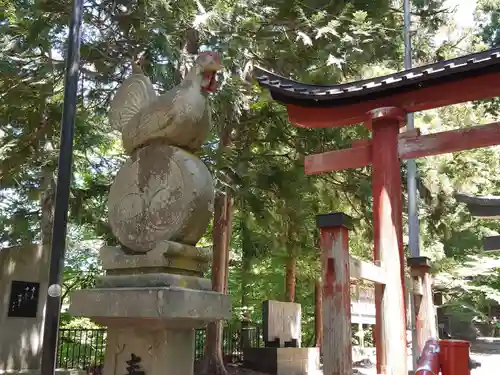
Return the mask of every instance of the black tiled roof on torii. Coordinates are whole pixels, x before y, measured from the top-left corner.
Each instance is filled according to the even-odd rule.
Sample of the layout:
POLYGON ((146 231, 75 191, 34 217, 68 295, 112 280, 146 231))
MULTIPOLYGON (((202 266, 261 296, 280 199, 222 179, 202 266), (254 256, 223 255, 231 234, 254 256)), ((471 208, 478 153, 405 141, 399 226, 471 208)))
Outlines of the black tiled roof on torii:
POLYGON ((500 196, 495 196, 481 197, 473 196, 461 193, 456 193, 455 196, 456 200, 460 202, 465 203, 472 216, 480 218, 489 219, 500 219, 500 196))
POLYGON ((455 193, 455 197, 457 201, 468 204, 472 205, 485 206, 495 206, 500 208, 500 196, 474 196, 462 193, 455 193))
MULTIPOLYGON (((341 84, 331 85, 317 85, 301 83, 278 75, 259 67, 255 68, 255 76, 260 85, 270 90, 273 99, 285 104, 293 104, 308 107, 332 107, 352 104, 364 100, 377 99, 426 87, 431 87, 441 83, 457 81, 466 78, 480 76, 500 71, 500 47, 494 49, 432 64, 426 65, 384 76, 341 84)), ((495 86, 500 83, 492 82, 495 86)))

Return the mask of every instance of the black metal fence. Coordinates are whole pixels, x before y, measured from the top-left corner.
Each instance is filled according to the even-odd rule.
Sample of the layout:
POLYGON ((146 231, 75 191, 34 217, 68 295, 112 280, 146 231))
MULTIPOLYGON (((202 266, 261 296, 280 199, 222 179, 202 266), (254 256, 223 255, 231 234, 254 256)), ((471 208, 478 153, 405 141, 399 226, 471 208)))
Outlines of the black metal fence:
POLYGON ((106 336, 106 329, 60 329, 59 332, 57 359, 56 367, 67 369, 87 369, 103 362, 106 336))
MULTIPOLYGON (((93 368, 103 363, 106 340, 106 329, 68 329, 64 328, 59 330, 58 351, 56 368, 73 369, 80 369, 85 370, 93 368)), ((248 347, 263 347, 263 340, 261 334, 261 330, 259 326, 242 327, 241 324, 231 324, 224 327, 223 332, 223 354, 225 362, 237 363, 243 361, 243 348, 248 347)), ((199 329, 195 331, 195 361, 201 360, 203 356, 206 338, 206 329, 199 329)))
MULTIPOLYGON (((242 327, 238 324, 224 326, 223 330, 222 343, 223 348, 222 349, 225 362, 236 363, 243 361, 243 348, 257 348, 263 346, 263 340, 261 334, 261 330, 259 326, 242 327)), ((195 361, 201 360, 203 356, 206 338, 206 329, 200 329, 196 330, 195 341, 195 361)))

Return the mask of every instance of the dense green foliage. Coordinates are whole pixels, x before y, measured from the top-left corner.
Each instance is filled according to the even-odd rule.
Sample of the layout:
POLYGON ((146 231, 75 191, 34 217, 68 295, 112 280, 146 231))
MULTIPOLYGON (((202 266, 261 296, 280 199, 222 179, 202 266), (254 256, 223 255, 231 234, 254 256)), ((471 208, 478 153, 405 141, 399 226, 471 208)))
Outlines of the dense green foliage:
MULTIPOLYGON (((311 177, 303 175, 303 155, 349 146, 350 140, 369 137, 369 131, 362 126, 337 129, 313 130, 294 128, 288 123, 284 108, 276 104, 251 80, 252 67, 257 64, 306 82, 341 82, 401 69, 403 57, 402 2, 385 0, 328 1, 324 0, 245 0, 169 1, 86 0, 85 5, 78 106, 70 219, 69 247, 65 280, 66 291, 91 285, 99 269, 96 252, 101 243, 115 243, 106 221, 106 195, 114 174, 123 159, 119 135, 109 130, 106 115, 111 94, 130 70, 130 61, 143 53, 148 63, 144 69, 161 92, 178 83, 192 60, 186 48, 187 29, 199 30, 201 48, 221 51, 225 68, 220 77, 220 90, 213 98, 214 131, 201 155, 218 181, 218 187, 229 185, 235 198, 229 286, 235 318, 259 319, 262 299, 283 299, 285 288, 285 261, 292 256, 297 260, 296 301, 302 303, 305 325, 312 321, 314 281, 318 275, 317 256, 318 235, 314 222, 315 214, 340 210, 352 215, 356 226, 350 244, 353 253, 369 259, 371 251, 371 188, 369 168, 311 177), (221 150, 216 147, 222 130, 231 135, 231 145, 221 150)), ((40 240, 40 220, 43 214, 39 204, 43 170, 56 170, 62 101, 65 43, 71 8, 69 0, 0 0, 0 246, 11 246, 40 240)), ((457 204, 452 193, 462 191, 477 194, 499 194, 499 148, 492 148, 418 160, 422 249, 435 260, 436 268, 455 280, 453 272, 469 255, 480 252, 482 236, 500 230, 500 224, 474 221, 463 206, 457 204)), ((453 17, 442 10, 443 0, 413 1, 413 38, 415 63, 433 62, 442 53, 446 57, 463 53, 452 44, 435 45, 432 36, 453 17)), ((424 132, 470 126, 497 114, 494 100, 431 111, 417 115, 417 124, 424 132)), ((479 2, 482 22, 465 44, 469 51, 498 43, 499 4, 492 0, 479 2)), ((470 287, 465 295, 456 293, 458 298, 484 301, 483 313, 494 296, 470 287)), ((498 289, 499 272, 479 281, 498 289)))

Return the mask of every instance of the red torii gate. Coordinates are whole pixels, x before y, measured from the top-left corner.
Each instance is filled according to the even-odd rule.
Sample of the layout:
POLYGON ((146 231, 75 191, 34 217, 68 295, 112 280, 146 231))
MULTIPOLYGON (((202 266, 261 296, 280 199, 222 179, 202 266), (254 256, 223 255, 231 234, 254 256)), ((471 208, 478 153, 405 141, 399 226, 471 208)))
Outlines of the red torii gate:
MULTIPOLYGON (((289 119, 295 126, 311 128, 338 127, 364 123, 372 132, 372 139, 353 141, 352 148, 305 156, 305 173, 316 174, 372 165, 373 220, 374 232, 374 262, 380 264, 381 271, 385 274, 385 284, 377 284, 375 301, 377 314, 376 335, 378 372, 399 375, 407 374, 405 287, 404 275, 405 265, 402 237, 402 197, 400 167, 400 160, 440 154, 500 144, 500 123, 426 135, 422 135, 416 130, 400 133, 407 113, 431 109, 463 102, 500 96, 500 48, 416 68, 381 77, 336 85, 308 85, 285 78, 260 68, 255 69, 258 82, 270 91, 273 99, 286 105, 289 119)), ((424 311, 423 319, 417 327, 419 335, 419 347, 422 348, 431 331, 431 317, 424 311)), ((413 276, 423 275, 428 265, 420 259, 414 259, 413 276)), ((324 355, 335 357, 335 361, 342 362, 341 354, 336 353, 324 342, 324 355)), ((325 300, 330 293, 345 292, 339 284, 336 289, 324 284, 325 300)), ((325 278, 335 283, 334 266, 324 270, 325 278)), ((324 368, 325 375, 345 375, 332 368, 324 368)), ((324 327, 330 327, 329 322, 324 321, 324 327)), ((338 337, 345 337, 344 333, 340 332, 338 337)), ((336 369, 345 368, 338 364, 336 369)))

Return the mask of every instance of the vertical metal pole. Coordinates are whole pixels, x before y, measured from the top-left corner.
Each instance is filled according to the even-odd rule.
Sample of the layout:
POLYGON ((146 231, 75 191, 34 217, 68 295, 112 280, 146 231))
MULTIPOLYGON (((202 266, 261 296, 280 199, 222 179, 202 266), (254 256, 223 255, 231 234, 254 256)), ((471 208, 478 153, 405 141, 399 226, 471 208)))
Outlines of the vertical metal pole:
POLYGON ((59 317, 61 301, 61 295, 62 273, 64 265, 70 188, 72 171, 72 159, 77 97, 80 55, 80 46, 82 15, 84 0, 74 0, 72 17, 69 29, 64 98, 63 111, 61 126, 61 134, 56 192, 50 261, 49 278, 49 293, 46 304, 41 369, 41 375, 53 375, 55 371, 57 348, 59 317))
MULTIPOLYGON (((407 164, 408 203, 409 246, 412 257, 420 257, 419 238, 419 225, 417 197, 416 178, 417 171, 415 159, 408 159, 407 164)), ((405 46, 404 65, 405 69, 411 69, 412 65, 412 56, 411 35, 410 31, 411 25, 411 15, 410 0, 404 0, 404 42, 405 46)), ((419 354, 418 351, 416 325, 416 310, 415 301, 413 297, 413 293, 410 294, 412 345, 413 369, 416 369, 419 354)), ((414 129, 414 116, 410 112, 407 116, 407 127, 409 130, 414 129)))
MULTIPOLYGON (((419 239, 419 220, 417 210, 416 168, 416 163, 414 159, 409 159, 407 162, 408 177, 407 175, 408 187, 408 210, 409 232, 409 245, 412 257, 416 257, 420 256, 419 239)), ((412 53, 410 29, 410 7, 409 0, 404 0, 404 31, 405 53, 405 59, 404 63, 405 69, 411 69, 412 65, 412 53)), ((414 129, 414 117, 412 113, 408 113, 407 116, 407 129, 414 129)))

